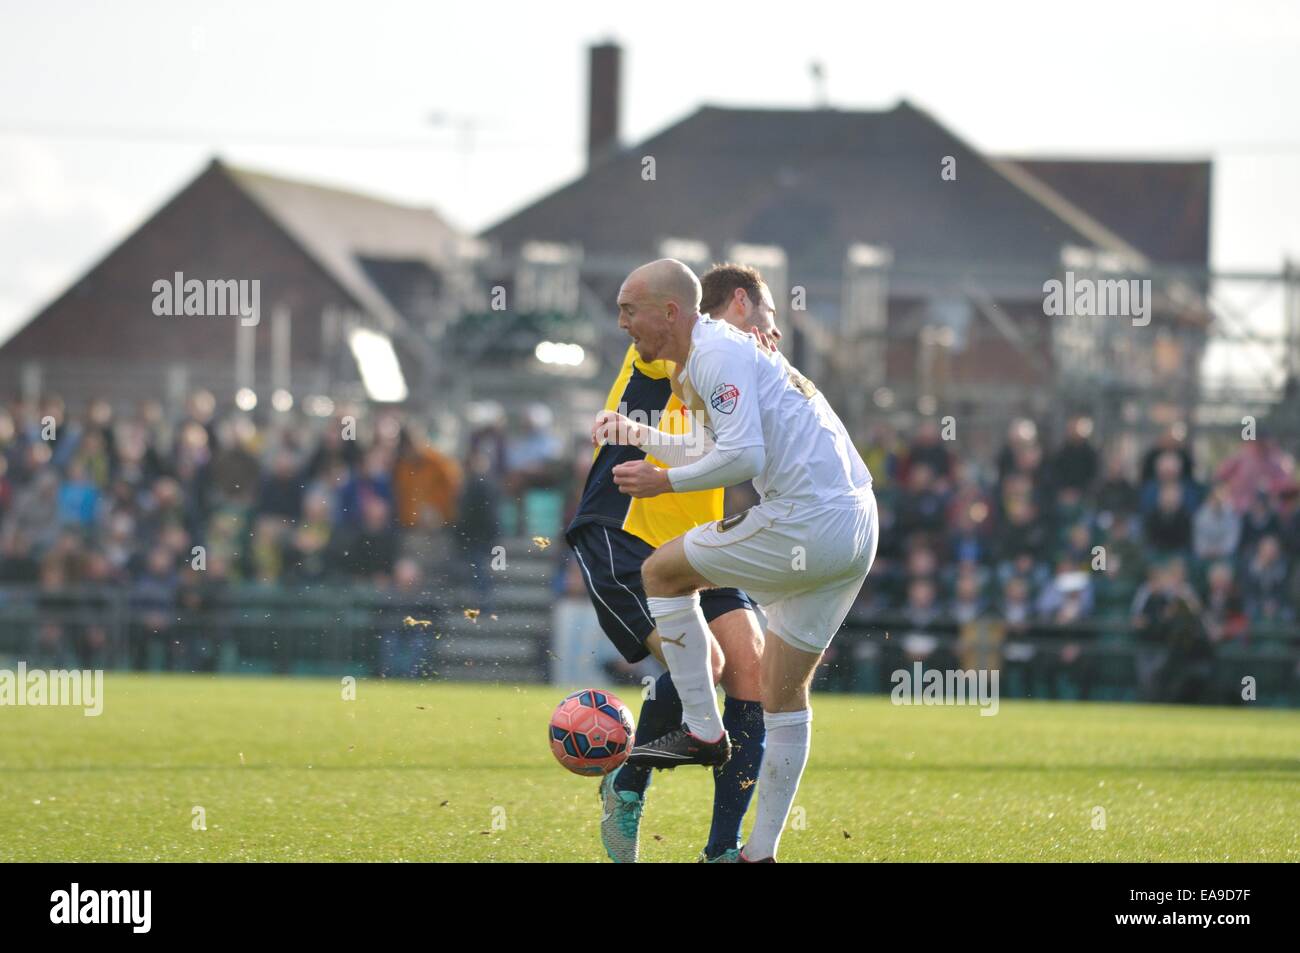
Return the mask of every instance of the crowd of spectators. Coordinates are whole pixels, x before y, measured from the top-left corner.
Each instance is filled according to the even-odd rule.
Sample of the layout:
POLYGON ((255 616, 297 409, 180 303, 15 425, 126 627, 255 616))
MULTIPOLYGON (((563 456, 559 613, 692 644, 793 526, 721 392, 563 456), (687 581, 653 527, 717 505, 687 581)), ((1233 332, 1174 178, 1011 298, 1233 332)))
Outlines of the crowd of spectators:
MULTIPOLYGON (((39 628, 42 648, 93 661, 107 637, 103 614, 113 598, 128 600, 136 652, 155 646, 171 666, 196 667, 195 652, 210 654, 203 638, 183 640, 170 631, 179 616, 229 600, 231 587, 293 593, 297 597, 358 589, 410 607, 451 584, 474 587, 481 606, 491 608, 490 555, 504 535, 529 533, 523 502, 533 488, 572 498, 581 487, 590 451, 570 445, 545 407, 530 405, 513 421, 498 410, 466 421, 459 453, 448 453, 412 419, 386 412, 360 421, 340 410, 331 417, 218 415, 212 395, 199 391, 173 420, 154 402, 119 416, 102 400, 73 415, 57 400, 0 405, 0 612, 16 592, 32 593, 50 621, 39 628), (75 607, 85 621, 66 622, 75 607)), ((1030 420, 1015 420, 999 453, 987 466, 954 450, 933 421, 923 421, 905 437, 881 423, 861 448, 875 478, 881 521, 878 558, 851 618, 886 626, 897 635, 890 651, 938 664, 970 622, 997 620, 1001 664, 1053 682, 1061 674, 1088 682, 1088 643, 1113 637, 1178 648, 1147 680, 1173 696, 1220 644, 1239 644, 1289 631, 1300 609, 1300 490, 1291 456, 1268 433, 1242 442, 1216 462, 1199 461, 1175 429, 1137 455, 1102 454, 1086 417, 1074 417, 1050 446, 1030 420), (1050 651, 1042 649, 1044 634, 1058 639, 1050 651)), ((745 493, 737 491, 728 506, 745 505, 745 493)))
POLYGON ((1098 655, 1089 646, 1113 637, 1155 649, 1141 676, 1148 694, 1173 699, 1201 692, 1217 646, 1290 633, 1300 606, 1300 491, 1292 458, 1268 433, 1240 443, 1215 465, 1198 461, 1176 427, 1137 455, 1103 454, 1092 439, 1092 421, 1073 416, 1060 440, 1048 446, 1031 420, 1017 419, 987 473, 951 449, 935 423, 925 422, 905 441, 886 426, 877 427, 864 453, 875 477, 881 516, 880 553, 857 606, 860 615, 889 620, 899 637, 894 652, 939 662, 946 655, 940 635, 958 632, 975 620, 996 619, 1002 665, 1044 683, 1052 694, 1060 677, 1069 676, 1086 695, 1098 655))
POLYGON ((383 413, 363 421, 342 411, 326 419, 281 414, 270 424, 238 411, 219 417, 211 394, 194 393, 180 418, 169 420, 158 403, 148 401, 124 416, 100 400, 73 414, 58 400, 0 405, 0 610, 35 593, 41 621, 37 653, 91 663, 102 660, 110 629, 105 609, 116 599, 127 598, 137 665, 155 645, 169 667, 199 667, 212 661, 204 633, 175 633, 176 620, 202 618, 201 610, 230 600, 232 587, 293 594, 297 599, 355 589, 414 606, 449 580, 488 592, 487 560, 501 533, 503 501, 565 469, 544 408, 532 408, 512 427, 502 413, 489 414, 471 435, 463 463, 410 419, 383 413))

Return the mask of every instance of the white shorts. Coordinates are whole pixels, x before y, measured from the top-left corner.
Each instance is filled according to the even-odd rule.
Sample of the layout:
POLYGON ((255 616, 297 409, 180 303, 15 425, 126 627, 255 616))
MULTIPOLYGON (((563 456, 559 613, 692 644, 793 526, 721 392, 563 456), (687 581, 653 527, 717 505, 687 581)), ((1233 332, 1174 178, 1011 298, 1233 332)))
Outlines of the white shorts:
POLYGON ((692 528, 684 537, 685 556, 693 569, 716 586, 742 588, 766 613, 769 629, 793 647, 818 654, 828 647, 852 605, 875 558, 878 539, 878 523, 875 497, 868 486, 850 497, 820 505, 797 504, 786 500, 765 501, 738 515, 692 528))

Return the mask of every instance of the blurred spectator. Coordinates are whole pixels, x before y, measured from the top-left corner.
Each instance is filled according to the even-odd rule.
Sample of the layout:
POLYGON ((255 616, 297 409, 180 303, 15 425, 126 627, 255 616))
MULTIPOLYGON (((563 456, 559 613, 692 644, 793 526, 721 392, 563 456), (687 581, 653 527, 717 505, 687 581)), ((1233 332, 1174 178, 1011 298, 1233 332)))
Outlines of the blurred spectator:
POLYGON ((916 630, 927 630, 940 619, 942 612, 937 596, 937 588, 932 578, 922 576, 911 579, 907 588, 907 601, 903 611, 903 616, 908 626, 916 630))
POLYGON ((1080 571, 1089 571, 1094 557, 1092 531, 1087 520, 1080 520, 1069 527, 1064 537, 1064 541, 1055 548, 1059 555, 1059 559, 1067 562, 1080 571))
POLYGON ((270 472, 261 479, 256 507, 259 514, 295 521, 301 514, 304 486, 294 454, 283 447, 274 454, 270 472))
POLYGON ((1240 511, 1245 511, 1262 492, 1271 503, 1281 490, 1293 481, 1294 461, 1291 455, 1282 451, 1274 439, 1268 435, 1258 432, 1257 439, 1244 441, 1241 449, 1223 462, 1215 473, 1215 480, 1226 484, 1233 504, 1240 511))
POLYGON ((51 545, 59 529, 59 477, 53 469, 44 469, 39 472, 27 487, 16 494, 14 502, 7 516, 3 530, 5 536, 19 535, 38 554, 51 545))
POLYGON ((534 531, 528 527, 528 495, 532 490, 554 489, 560 486, 564 473, 564 447, 553 430, 553 416, 549 408, 542 404, 531 404, 524 411, 520 431, 511 435, 506 444, 506 474, 504 488, 511 504, 509 527, 519 535, 525 535, 534 531))
POLYGON ((989 496, 979 483, 975 466, 969 460, 953 464, 953 487, 947 499, 946 524, 952 540, 950 558, 956 561, 967 560, 985 561, 989 555, 988 541, 992 527, 992 510, 989 496))
POLYGON ((1225 484, 1220 483, 1215 485, 1209 496, 1196 513, 1193 529, 1193 549, 1198 559, 1208 562, 1232 557, 1238 546, 1241 536, 1241 518, 1231 505, 1229 492, 1225 484))
POLYGON ((1022 450, 1036 445, 1037 437, 1037 426, 1028 418, 1017 418, 1009 424, 1007 438, 998 455, 996 461, 999 488, 1008 475, 1015 469, 1018 455, 1022 450))
POLYGON ((1008 484, 1020 488, 1012 491, 1017 494, 1027 493, 1037 503, 1048 497, 1050 483, 1043 472, 1043 451, 1041 446, 1036 440, 1019 442, 1012 448, 1009 465, 1002 477, 1002 492, 1006 496, 1008 484))
POLYGON ((1244 567, 1244 578, 1242 587, 1247 613, 1252 620, 1266 622, 1291 621, 1295 615, 1293 608, 1286 604, 1288 569, 1278 538, 1272 534, 1261 538, 1257 546, 1244 567))
POLYGON ((886 422, 876 420, 872 424, 866 444, 858 446, 859 451, 873 476, 873 484, 879 488, 887 487, 898 478, 900 462, 906 451, 900 443, 896 430, 886 422))
POLYGON ((493 479, 500 482, 505 480, 508 472, 507 461, 507 439, 505 431, 505 411, 492 400, 470 405, 466 410, 466 419, 470 429, 470 436, 465 455, 465 460, 482 459, 493 479))
POLYGON ((40 592, 37 603, 39 628, 38 632, 37 657, 52 667, 68 667, 72 660, 72 651, 67 631, 70 627, 71 615, 75 609, 76 601, 71 591, 64 563, 60 558, 51 557, 44 560, 39 569, 40 592))
POLYGON ((1036 647, 1031 670, 1033 677, 1043 682, 1049 698, 1058 698, 1064 695, 1066 681, 1072 682, 1080 698, 1087 698, 1091 689, 1091 670, 1084 652, 1084 639, 1088 634, 1081 626, 1092 613, 1093 599, 1090 573, 1079 568, 1072 559, 1065 557, 1058 561, 1055 576, 1041 589, 1035 610, 1039 619, 1050 624, 1053 638, 1036 647))
POLYGON ((1058 489, 1064 488, 1076 490, 1082 493, 1091 487, 1098 474, 1099 465, 1097 449, 1089 442, 1093 429, 1092 419, 1082 416, 1074 416, 1068 422, 1064 442, 1052 457, 1050 468, 1053 482, 1058 489))
POLYGON ((989 561, 991 553, 989 541, 991 522, 989 504, 981 499, 950 507, 951 547, 948 558, 958 562, 969 562, 984 563, 989 561))
POLYGON ((1212 564, 1208 573, 1205 619, 1209 637, 1214 643, 1243 639, 1246 634, 1249 622, 1244 603, 1234 578, 1233 566, 1228 562, 1223 561, 1212 564))
POLYGON ((214 489, 223 501, 250 501, 258 485, 260 474, 260 468, 257 456, 250 449, 254 439, 251 427, 244 418, 234 418, 223 421, 217 428, 217 448, 212 456, 211 475, 214 489))
POLYGON ((1277 511, 1280 534, 1286 554, 1293 565, 1300 565, 1300 485, 1291 482, 1280 491, 1277 511))
MULTIPOLYGON (((7 456, 0 452, 0 521, 8 510, 12 503, 14 491, 14 485, 9 473, 9 464, 7 456)), ((0 449, 3 449, 3 444, 0 444, 0 449)))
POLYGON ((298 526, 290 528, 284 538, 283 562, 286 578, 297 583, 308 585, 322 582, 340 564, 341 554, 336 551, 337 544, 333 524, 333 508, 328 494, 318 491, 306 497, 303 509, 303 517, 298 526))
POLYGON ((387 587, 397 558, 398 537, 392 522, 390 504, 378 495, 366 494, 361 496, 361 525, 346 532, 342 561, 343 568, 349 575, 366 579, 379 588, 387 587))
POLYGON ((1251 554, 1262 539, 1267 536, 1279 536, 1281 532, 1281 521, 1270 504, 1269 495, 1261 489, 1254 497, 1242 515, 1240 526, 1239 551, 1245 555, 1251 554))
POLYGON ((505 453, 508 485, 513 492, 517 493, 529 487, 553 485, 558 476, 557 467, 563 462, 563 446, 553 431, 553 413, 544 404, 531 404, 524 411, 521 430, 507 440, 505 453))
POLYGON ((1007 578, 1003 584, 1001 610, 1009 631, 1023 633, 1027 632, 1033 619, 1032 591, 1030 583, 1026 577, 1018 575, 1007 578))
POLYGON ((984 616, 986 612, 985 601, 982 596, 980 583, 977 577, 969 573, 959 577, 956 583, 954 597, 948 609, 948 616, 959 625, 972 622, 984 616))
POLYGON ((311 456, 306 469, 308 480, 319 480, 329 473, 340 471, 348 472, 361 461, 361 446, 355 438, 355 418, 349 423, 341 415, 332 419, 322 433, 315 450, 311 456))
POLYGON ((180 572, 176 600, 179 625, 177 652, 187 670, 199 672, 212 672, 218 669, 222 648, 227 639, 227 632, 219 623, 217 614, 225 599, 229 583, 226 562, 219 557, 208 561, 202 571, 189 564, 180 572))
POLYGON ((136 530, 142 540, 154 540, 169 528, 185 528, 187 520, 180 485, 173 477, 161 476, 153 480, 149 490, 139 497, 140 504, 136 522, 136 530))
POLYGON ((946 526, 945 498, 937 483, 934 471, 928 463, 918 461, 907 469, 906 492, 897 506, 897 530, 906 541, 917 534, 939 535, 946 526))
POLYGON ((1158 507, 1161 494, 1169 498, 1176 488, 1178 495, 1177 508, 1191 514, 1200 504, 1198 488, 1191 478, 1182 475, 1180 458, 1175 452, 1167 451, 1155 458, 1152 478, 1144 482, 1140 493, 1139 506, 1142 513, 1147 516, 1158 507))
POLYGON ((500 517, 501 491, 492 473, 491 460, 485 453, 473 455, 469 462, 469 474, 464 486, 459 507, 460 516, 456 528, 461 558, 459 564, 463 576, 467 576, 483 601, 489 600, 492 584, 492 565, 496 548, 501 537, 500 517))
POLYGON ((952 458, 950 451, 944 444, 938 422, 932 419, 926 418, 919 424, 912 442, 907 449, 900 466, 899 479, 905 483, 910 483, 913 468, 924 465, 928 470, 931 480, 937 483, 940 488, 944 487, 951 474, 952 458))
POLYGON ((383 677, 427 678, 433 674, 433 654, 437 633, 431 628, 439 618, 438 609, 425 592, 420 566, 411 559, 402 559, 395 562, 389 601, 383 612, 379 674, 383 677))
POLYGON ((1148 581, 1138 590, 1133 609, 1133 624, 1145 646, 1138 659, 1138 675, 1145 697, 1157 701, 1192 701, 1207 692, 1208 662, 1213 655, 1201 621, 1201 603, 1185 578, 1185 567, 1180 559, 1174 558, 1152 565, 1148 581))
MULTIPOLYGON (((344 484, 338 494, 338 522, 342 526, 355 528, 366 521, 367 505, 373 501, 384 503, 384 511, 391 519, 393 508, 392 463, 388 450, 381 446, 374 446, 365 452, 361 466, 344 484)), ((372 508, 368 511, 373 515, 378 511, 372 508)))
POLYGON ((1094 594, 1094 611, 1097 617, 1108 621, 1117 622, 1128 617, 1135 593, 1145 577, 1145 560, 1142 546, 1132 537, 1132 519, 1117 519, 1103 538, 1099 551, 1100 561, 1089 562, 1094 594))
POLYGON ((89 528, 96 519, 99 497, 99 487, 88 478, 84 462, 79 458, 74 458, 69 464, 65 478, 58 492, 59 524, 66 526, 70 525, 83 529, 89 528))
POLYGON ((248 553, 249 563, 247 567, 249 576, 260 584, 273 585, 280 581, 284 573, 284 540, 287 535, 287 524, 282 518, 269 514, 260 514, 255 517, 253 525, 252 543, 248 553))
POLYGON ((1176 458, 1177 468, 1174 477, 1179 480, 1189 480, 1193 478, 1194 470, 1192 456, 1185 442, 1186 426, 1180 423, 1171 426, 1166 429, 1156 443, 1144 456, 1140 470, 1140 482, 1144 485, 1156 479, 1157 462, 1162 455, 1171 454, 1176 458))
POLYGON ((1192 522, 1183 487, 1175 482, 1157 483, 1158 493, 1154 505, 1147 513, 1144 522, 1144 532, 1148 543, 1157 553, 1180 553, 1191 549, 1192 522))
POLYGON ((1093 597, 1090 577, 1087 571, 1080 569, 1070 558, 1063 558, 1058 563, 1055 574, 1038 595, 1036 610, 1039 617, 1050 621, 1056 626, 1074 626, 1090 615, 1093 607, 1093 597))
POLYGON ((1028 694, 1034 660, 1037 650, 1031 639, 1035 616, 1030 583, 1024 576, 1009 576, 1002 582, 1000 605, 1001 616, 1004 622, 1005 636, 1002 648, 1004 667, 1008 676, 1021 684, 1022 693, 1028 694))
POLYGON ((176 618, 177 576, 173 555, 166 547, 156 546, 149 552, 144 569, 134 583, 131 596, 131 606, 134 616, 134 630, 131 634, 135 652, 134 666, 138 668, 153 668, 155 660, 169 670, 176 668, 182 656, 180 643, 173 637, 172 628, 176 618))
POLYGON ((998 558, 1003 562, 1019 559, 1027 555, 1036 563, 1045 555, 1049 537, 1046 526, 1038 517, 1038 508, 1028 497, 1016 496, 1007 501, 1005 508, 1005 517, 998 540, 998 558))
POLYGON ((396 500, 398 525, 409 529, 418 525, 440 525, 452 523, 456 518, 456 504, 462 484, 462 474, 455 462, 435 449, 422 438, 413 435, 410 426, 402 428, 394 474, 394 492, 396 500), (428 516, 436 516, 436 524, 428 523, 428 516))

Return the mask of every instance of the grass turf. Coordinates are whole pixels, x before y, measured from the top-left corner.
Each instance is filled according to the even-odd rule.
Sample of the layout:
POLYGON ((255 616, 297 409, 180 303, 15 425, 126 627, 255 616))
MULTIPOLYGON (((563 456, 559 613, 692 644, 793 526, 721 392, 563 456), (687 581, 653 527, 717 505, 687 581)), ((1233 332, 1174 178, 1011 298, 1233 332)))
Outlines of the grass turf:
MULTIPOLYGON (((339 682, 330 680, 107 674, 104 713, 95 719, 70 708, 0 707, 0 861, 216 861, 220 860, 587 861, 600 859, 596 781, 573 776, 554 763, 545 738, 548 715, 563 693, 558 688, 360 681, 355 701, 342 701, 339 682), (194 830, 194 807, 204 808, 207 830, 194 830)), ((812 757, 796 802, 796 824, 782 837, 782 861, 1210 861, 1300 860, 1300 711, 1005 702, 996 717, 981 717, 975 707, 894 707, 886 697, 817 696, 812 757), (1093 829, 1097 807, 1105 810, 1105 829, 1093 829)), ((693 861, 707 834, 711 784, 708 771, 692 768, 655 775, 643 825, 643 858, 648 861, 693 861)), ((625 696, 635 714, 639 703, 630 689, 625 696)))

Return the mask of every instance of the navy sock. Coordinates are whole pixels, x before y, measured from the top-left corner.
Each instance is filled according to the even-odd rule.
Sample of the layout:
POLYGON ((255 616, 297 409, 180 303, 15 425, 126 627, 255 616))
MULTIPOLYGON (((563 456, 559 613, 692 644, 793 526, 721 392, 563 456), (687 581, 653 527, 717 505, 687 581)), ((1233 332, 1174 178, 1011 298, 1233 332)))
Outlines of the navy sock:
MULTIPOLYGON (((651 742, 682 725, 683 712, 681 702, 670 673, 665 672, 657 680, 650 695, 644 700, 636 727, 635 743, 639 745, 651 742)), ((620 791, 631 791, 643 795, 649 783, 652 769, 625 764, 615 779, 614 788, 620 791)))
POLYGON ((753 796, 764 751, 766 732, 761 701, 748 701, 727 697, 724 706, 723 723, 733 746, 732 756, 724 766, 714 769, 715 790, 712 823, 705 855, 712 858, 739 846, 742 823, 753 796))

